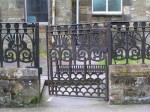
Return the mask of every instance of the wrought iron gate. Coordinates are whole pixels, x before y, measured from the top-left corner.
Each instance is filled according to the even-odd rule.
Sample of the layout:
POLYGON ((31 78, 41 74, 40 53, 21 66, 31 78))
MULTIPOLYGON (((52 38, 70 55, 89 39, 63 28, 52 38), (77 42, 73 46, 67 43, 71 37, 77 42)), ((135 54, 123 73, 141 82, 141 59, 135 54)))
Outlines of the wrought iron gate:
POLYGON ((71 25, 51 26, 47 27, 47 36, 48 58, 48 72, 49 88, 49 92, 50 94, 59 95, 89 97, 95 97, 102 98, 106 100, 108 100, 108 83, 107 56, 106 37, 106 30, 103 24, 98 24, 94 23, 96 24, 85 24, 71 25))

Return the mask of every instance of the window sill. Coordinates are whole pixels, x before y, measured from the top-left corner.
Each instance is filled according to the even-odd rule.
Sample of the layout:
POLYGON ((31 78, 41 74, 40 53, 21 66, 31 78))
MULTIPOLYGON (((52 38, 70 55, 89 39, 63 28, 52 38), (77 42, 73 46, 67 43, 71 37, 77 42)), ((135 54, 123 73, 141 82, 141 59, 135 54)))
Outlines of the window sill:
POLYGON ((119 16, 117 15, 122 15, 122 12, 94 12, 91 14, 96 15, 114 15, 119 16))
MULTIPOLYGON (((39 23, 40 26, 44 26, 48 25, 48 22, 37 22, 35 23, 39 23)), ((31 22, 27 22, 29 24, 33 24, 31 22)))
POLYGON ((48 22, 39 22, 40 27, 41 26, 45 26, 48 25, 48 22))

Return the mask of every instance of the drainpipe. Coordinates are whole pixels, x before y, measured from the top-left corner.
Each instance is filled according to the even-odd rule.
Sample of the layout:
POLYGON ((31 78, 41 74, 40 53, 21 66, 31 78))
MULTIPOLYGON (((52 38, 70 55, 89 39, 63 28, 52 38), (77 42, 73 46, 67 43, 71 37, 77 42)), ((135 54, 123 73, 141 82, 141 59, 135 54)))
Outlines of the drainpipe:
POLYGON ((55 25, 55 0, 52 0, 52 25, 55 25))
POLYGON ((79 0, 76 0, 76 24, 79 24, 79 0))
POLYGON ((51 25, 52 23, 52 19, 51 15, 52 11, 52 6, 51 8, 52 4, 52 0, 48 0, 48 25, 51 25))
POLYGON ((24 8, 24 17, 26 23, 27 21, 27 1, 25 0, 24 3, 25 1, 24 8))

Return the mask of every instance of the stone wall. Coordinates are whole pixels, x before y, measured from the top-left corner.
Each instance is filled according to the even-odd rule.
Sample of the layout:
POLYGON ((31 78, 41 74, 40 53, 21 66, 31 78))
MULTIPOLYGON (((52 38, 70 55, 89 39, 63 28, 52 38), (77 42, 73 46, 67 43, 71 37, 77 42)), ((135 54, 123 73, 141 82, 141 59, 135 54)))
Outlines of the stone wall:
POLYGON ((148 21, 150 18, 150 1, 148 0, 124 0, 123 15, 124 13, 123 18, 126 22, 128 20, 135 21, 148 21))
POLYGON ((39 87, 39 82, 38 73, 38 69, 32 68, 0 68, 0 107, 18 107, 35 106, 39 101, 40 96, 39 87))
POLYGON ((120 16, 115 16, 107 15, 109 16, 105 15, 93 15, 92 12, 92 0, 88 0, 84 1, 85 0, 80 0, 79 5, 80 5, 79 8, 79 14, 80 18, 79 16, 80 23, 94 23, 108 21, 121 21, 122 19, 122 15, 120 16))
MULTIPOLYGON (((92 0, 78 0, 80 1, 79 6, 80 4, 79 8, 80 18, 79 16, 80 23, 90 23, 94 22, 113 21, 146 21, 150 19, 150 1, 148 0, 123 0, 123 14, 119 16, 103 15, 93 15, 92 12, 92 0)), ((0 21, 5 22, 20 22, 24 21, 25 17, 24 16, 24 0, 0 0, 0 21)), ((56 0, 55 13, 56 18, 55 19, 55 23, 56 25, 65 24, 71 24, 76 22, 76 6, 75 0, 56 0)))
POLYGON ((72 22, 72 0, 56 0, 56 6, 55 9, 56 13, 55 17, 56 15, 56 20, 55 21, 56 25, 58 25, 63 24, 63 25, 67 24, 71 24, 72 22))
POLYGON ((142 65, 110 65, 109 68, 109 81, 110 79, 109 88, 109 94, 110 104, 150 104, 150 65, 144 64, 140 64, 142 65))
POLYGON ((22 22, 24 19, 24 0, 0 0, 0 16, 1 22, 22 22))
MULTIPOLYGON (((148 0, 123 0, 123 14, 119 16, 115 15, 114 16, 108 15, 93 15, 92 12, 92 0, 80 0, 80 1, 79 5, 80 4, 79 8, 80 18, 79 16, 80 23, 91 23, 95 22, 112 21, 148 21, 150 18, 150 1, 148 0)), ((74 13, 73 15, 75 15, 74 13)))
MULTIPOLYGON (((0 20, 3 22, 23 22, 25 19, 24 15, 25 9, 24 10, 25 5, 24 0, 0 0, 0 20)), ((70 24, 71 22, 72 13, 71 8, 72 10, 72 4, 71 0, 56 0, 56 5, 55 10, 56 14, 55 23, 58 24, 70 24)))

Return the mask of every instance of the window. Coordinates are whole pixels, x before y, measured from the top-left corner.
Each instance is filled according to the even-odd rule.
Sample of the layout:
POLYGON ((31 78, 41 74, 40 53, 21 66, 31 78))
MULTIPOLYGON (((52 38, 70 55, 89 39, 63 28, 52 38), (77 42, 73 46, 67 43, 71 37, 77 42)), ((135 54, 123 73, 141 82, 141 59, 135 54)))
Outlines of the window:
POLYGON ((122 13, 122 0, 92 0, 92 10, 93 14, 97 14, 108 15, 121 15, 122 13))
POLYGON ((25 7, 26 13, 26 21, 29 22, 48 22, 48 0, 25 0, 26 6, 25 5, 26 9, 25 7))

